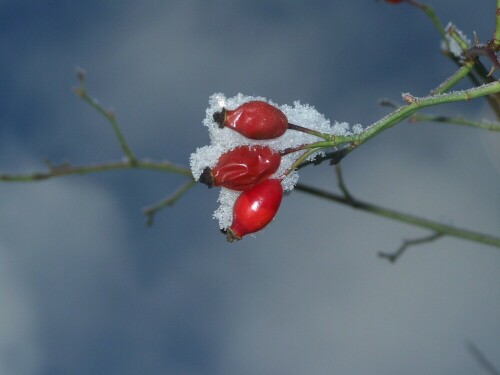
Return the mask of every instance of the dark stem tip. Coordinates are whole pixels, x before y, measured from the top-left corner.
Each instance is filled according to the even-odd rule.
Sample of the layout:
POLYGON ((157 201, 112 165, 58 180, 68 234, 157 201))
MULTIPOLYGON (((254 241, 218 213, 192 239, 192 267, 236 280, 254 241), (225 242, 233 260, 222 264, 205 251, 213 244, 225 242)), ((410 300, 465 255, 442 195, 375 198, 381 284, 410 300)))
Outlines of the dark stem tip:
POLYGON ((222 108, 222 110, 213 114, 213 120, 218 124, 219 128, 223 128, 224 126, 226 115, 227 110, 224 108, 222 108))
POLYGON ((221 230, 222 233, 226 235, 226 240, 230 243, 241 240, 242 237, 238 236, 231 228, 228 228, 224 230, 221 230))
POLYGON ((206 167, 200 176, 199 181, 200 182, 207 185, 209 188, 213 187, 214 181, 212 171, 209 167, 206 167))

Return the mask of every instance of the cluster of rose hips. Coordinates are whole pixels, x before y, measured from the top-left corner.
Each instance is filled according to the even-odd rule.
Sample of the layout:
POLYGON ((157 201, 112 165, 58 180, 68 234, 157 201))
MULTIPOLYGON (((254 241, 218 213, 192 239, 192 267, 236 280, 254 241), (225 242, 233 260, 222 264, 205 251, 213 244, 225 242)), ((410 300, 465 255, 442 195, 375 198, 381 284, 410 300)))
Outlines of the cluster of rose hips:
MULTIPOLYGON (((198 180, 210 186, 222 187, 241 192, 234 203, 232 224, 224 231, 229 242, 240 239, 245 235, 259 231, 272 221, 278 211, 283 195, 281 180, 284 176, 278 177, 274 176, 280 167, 282 155, 291 151, 282 152, 276 151, 265 145, 242 145, 234 148, 222 154, 213 168, 206 167, 198 180)), ((228 128, 252 140, 270 140, 280 137, 289 129, 300 130, 299 126, 289 124, 286 116, 281 110, 263 101, 248 101, 232 111, 224 108, 212 116, 219 128, 228 128)))

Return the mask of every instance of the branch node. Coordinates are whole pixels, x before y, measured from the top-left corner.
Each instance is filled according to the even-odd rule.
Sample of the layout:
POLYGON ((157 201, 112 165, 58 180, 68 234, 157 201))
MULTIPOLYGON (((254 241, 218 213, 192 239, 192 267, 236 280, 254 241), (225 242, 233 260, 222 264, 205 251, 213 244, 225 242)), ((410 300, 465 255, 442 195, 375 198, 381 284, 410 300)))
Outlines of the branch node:
POLYGON ((417 100, 418 99, 409 93, 403 93, 402 96, 403 101, 408 104, 412 104, 416 102, 417 100))

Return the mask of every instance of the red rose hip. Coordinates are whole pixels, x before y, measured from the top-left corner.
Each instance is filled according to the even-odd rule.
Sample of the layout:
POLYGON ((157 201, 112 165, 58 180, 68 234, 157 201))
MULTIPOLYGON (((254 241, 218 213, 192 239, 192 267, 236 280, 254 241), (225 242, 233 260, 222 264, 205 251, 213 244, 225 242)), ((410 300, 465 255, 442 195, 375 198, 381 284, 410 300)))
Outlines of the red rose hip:
POLYGON ((235 240, 239 240, 245 235, 259 231, 272 221, 277 212, 281 202, 283 194, 281 181, 277 179, 268 179, 261 182, 252 188, 241 193, 236 200, 233 209, 233 220, 231 225, 226 232, 227 240, 232 243, 235 240))
POLYGON ((200 182, 207 184, 210 187, 215 186, 219 186, 234 190, 241 191, 246 190, 269 177, 276 172, 279 167, 281 160, 281 153, 272 150, 266 146, 240 146, 221 155, 217 163, 213 169, 205 168, 200 178, 200 182))
POLYGON ((226 127, 230 128, 246 137, 250 139, 259 140, 274 139, 284 134, 287 129, 288 122, 287 118, 283 112, 277 108, 263 101, 250 101, 245 103, 233 110, 228 110, 224 107, 221 112, 216 112, 213 116, 214 120, 221 128, 226 127))

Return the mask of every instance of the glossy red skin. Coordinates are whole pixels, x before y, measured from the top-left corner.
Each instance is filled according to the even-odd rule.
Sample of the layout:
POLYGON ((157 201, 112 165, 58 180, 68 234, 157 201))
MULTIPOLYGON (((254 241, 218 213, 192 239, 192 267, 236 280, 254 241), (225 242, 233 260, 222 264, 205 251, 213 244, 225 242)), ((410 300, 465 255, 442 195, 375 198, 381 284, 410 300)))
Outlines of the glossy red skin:
POLYGON ((201 181, 206 183, 210 186, 219 186, 234 190, 241 191, 251 188, 260 182, 266 179, 276 172, 279 167, 281 160, 281 154, 272 150, 266 146, 240 146, 223 154, 219 159, 215 167, 209 171, 210 175, 209 181, 201 181))
POLYGON ((283 195, 283 191, 281 181, 277 179, 268 179, 261 182, 252 188, 242 192, 235 202, 233 209, 233 220, 231 226, 228 228, 226 233, 228 241, 240 240, 245 235, 259 231, 269 224, 275 216, 279 208, 283 195))
POLYGON ((288 122, 287 118, 281 110, 263 101, 250 101, 233 110, 226 110, 223 125, 232 129, 250 139, 259 140, 274 139, 284 134, 287 129, 288 122))

